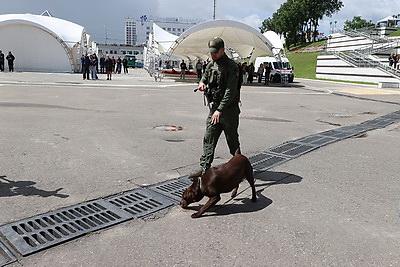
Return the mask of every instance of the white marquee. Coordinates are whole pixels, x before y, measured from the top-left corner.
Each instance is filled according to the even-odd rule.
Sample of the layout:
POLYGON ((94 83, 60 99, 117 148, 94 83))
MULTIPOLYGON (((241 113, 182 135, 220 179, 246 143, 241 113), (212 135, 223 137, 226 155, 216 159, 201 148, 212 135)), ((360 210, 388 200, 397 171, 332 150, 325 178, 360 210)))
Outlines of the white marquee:
POLYGON ((7 14, 0 16, 0 48, 6 56, 10 50, 16 58, 15 63, 15 70, 20 71, 70 72, 78 71, 80 67, 80 54, 84 52, 92 46, 83 26, 61 19, 47 16, 27 14, 7 14))

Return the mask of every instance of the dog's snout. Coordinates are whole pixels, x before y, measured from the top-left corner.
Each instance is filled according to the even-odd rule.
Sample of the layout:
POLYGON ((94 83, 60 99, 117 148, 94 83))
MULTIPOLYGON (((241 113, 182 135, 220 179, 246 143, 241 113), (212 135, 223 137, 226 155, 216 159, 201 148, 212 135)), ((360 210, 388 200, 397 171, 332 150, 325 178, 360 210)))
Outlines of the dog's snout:
POLYGON ((179 203, 179 204, 182 208, 186 208, 188 206, 186 202, 185 200, 184 202, 183 198, 179 203))

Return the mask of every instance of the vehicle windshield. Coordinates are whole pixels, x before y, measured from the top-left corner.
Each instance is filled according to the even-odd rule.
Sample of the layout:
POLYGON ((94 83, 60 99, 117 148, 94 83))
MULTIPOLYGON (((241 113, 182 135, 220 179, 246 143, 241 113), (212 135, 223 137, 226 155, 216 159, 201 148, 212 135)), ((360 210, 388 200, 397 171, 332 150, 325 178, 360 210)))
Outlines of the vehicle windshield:
POLYGON ((291 66, 289 62, 273 62, 274 68, 277 69, 291 69, 291 66))

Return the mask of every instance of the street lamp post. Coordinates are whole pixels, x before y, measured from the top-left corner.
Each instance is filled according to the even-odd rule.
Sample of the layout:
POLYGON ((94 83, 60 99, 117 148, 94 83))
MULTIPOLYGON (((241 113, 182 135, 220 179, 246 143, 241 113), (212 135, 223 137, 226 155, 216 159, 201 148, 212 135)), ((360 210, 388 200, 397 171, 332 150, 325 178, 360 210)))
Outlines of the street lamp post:
POLYGON ((213 20, 215 20, 216 12, 216 0, 213 0, 214 5, 213 6, 213 20))

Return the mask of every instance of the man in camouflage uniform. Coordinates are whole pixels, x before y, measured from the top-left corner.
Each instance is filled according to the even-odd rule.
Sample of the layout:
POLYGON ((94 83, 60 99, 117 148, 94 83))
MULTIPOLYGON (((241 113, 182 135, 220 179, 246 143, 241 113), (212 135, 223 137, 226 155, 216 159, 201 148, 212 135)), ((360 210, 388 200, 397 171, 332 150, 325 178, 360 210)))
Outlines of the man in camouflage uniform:
POLYGON ((207 66, 203 75, 200 81, 197 89, 205 93, 208 99, 210 111, 206 121, 206 129, 203 141, 203 154, 200 159, 200 170, 189 175, 190 179, 200 176, 209 168, 210 168, 214 158, 214 154, 217 143, 222 131, 224 132, 230 152, 233 155, 240 146, 239 141, 238 129, 239 123, 239 93, 238 82, 239 70, 237 64, 225 54, 224 42, 220 37, 215 37, 208 42, 209 50, 212 60, 207 66))

